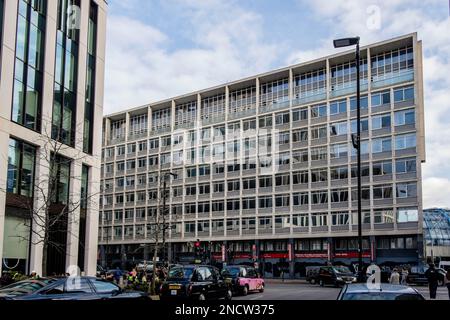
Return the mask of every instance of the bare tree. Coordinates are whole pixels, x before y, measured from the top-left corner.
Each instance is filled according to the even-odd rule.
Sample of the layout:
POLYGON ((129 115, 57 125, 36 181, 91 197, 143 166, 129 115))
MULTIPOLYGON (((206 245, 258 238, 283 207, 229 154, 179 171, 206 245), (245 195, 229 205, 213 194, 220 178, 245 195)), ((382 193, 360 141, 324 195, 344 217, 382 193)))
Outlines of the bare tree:
POLYGON ((75 175, 72 165, 73 162, 82 162, 88 155, 60 141, 73 142, 77 146, 74 136, 76 131, 66 132, 52 125, 52 129, 45 126, 35 144, 39 146, 37 150, 35 160, 39 167, 38 173, 34 178, 33 193, 31 198, 7 193, 7 203, 14 207, 20 208, 24 215, 26 227, 30 230, 29 238, 18 235, 21 240, 28 241, 33 245, 42 245, 43 249, 42 264, 42 274, 47 276, 48 268, 48 258, 49 250, 53 249, 62 254, 67 244, 58 241, 58 237, 65 234, 80 243, 79 234, 74 234, 69 226, 79 223, 79 210, 88 206, 95 206, 94 200, 95 194, 71 189, 69 184, 73 181, 82 179, 82 175, 75 175))

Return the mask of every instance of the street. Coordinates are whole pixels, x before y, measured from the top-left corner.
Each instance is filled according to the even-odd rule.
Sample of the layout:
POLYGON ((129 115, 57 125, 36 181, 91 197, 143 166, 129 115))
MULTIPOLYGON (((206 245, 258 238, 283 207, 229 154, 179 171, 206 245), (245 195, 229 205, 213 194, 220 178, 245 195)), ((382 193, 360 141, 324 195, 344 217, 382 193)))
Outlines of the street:
MULTIPOLYGON (((290 281, 282 282, 278 280, 266 280, 266 284, 264 293, 250 293, 246 296, 235 296, 232 300, 335 300, 340 292, 340 288, 335 288, 331 286, 321 287, 318 285, 312 285, 303 281, 290 281)), ((437 298, 439 300, 448 300, 448 292, 446 287, 438 287, 437 298)), ((414 286, 428 301, 429 297, 429 292, 427 286, 414 286)))

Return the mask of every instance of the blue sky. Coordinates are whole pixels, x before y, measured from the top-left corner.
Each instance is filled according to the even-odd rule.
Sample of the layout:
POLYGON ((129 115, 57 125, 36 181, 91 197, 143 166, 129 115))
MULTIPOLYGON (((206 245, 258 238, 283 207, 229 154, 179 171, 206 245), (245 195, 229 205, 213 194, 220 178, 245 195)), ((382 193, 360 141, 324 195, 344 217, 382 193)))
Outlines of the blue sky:
POLYGON ((387 1, 367 0, 228 0, 110 0, 108 17, 105 94, 105 113, 110 113, 226 82, 333 53, 332 38, 359 35, 363 44, 374 42, 417 31, 424 48, 424 74, 427 163, 423 165, 424 188, 423 193, 425 207, 438 206, 450 207, 450 81, 450 20, 448 0, 391 0, 387 1))

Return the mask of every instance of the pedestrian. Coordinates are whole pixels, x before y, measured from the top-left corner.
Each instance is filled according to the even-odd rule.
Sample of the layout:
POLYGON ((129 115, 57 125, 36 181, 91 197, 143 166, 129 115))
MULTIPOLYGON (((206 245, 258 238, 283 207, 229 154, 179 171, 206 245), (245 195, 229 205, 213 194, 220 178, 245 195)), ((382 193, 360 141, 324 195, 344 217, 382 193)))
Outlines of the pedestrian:
POLYGON ((409 273, 407 269, 405 268, 402 269, 401 278, 401 284, 403 285, 407 285, 407 278, 409 273))
POLYGON ((395 267, 393 271, 391 274, 389 281, 389 283, 395 285, 399 285, 400 283, 400 275, 395 267))
POLYGON ((430 298, 431 299, 436 299, 436 295, 438 286, 438 272, 435 267, 434 263, 430 263, 428 269, 425 273, 425 275, 428 281, 429 286, 430 298))
POLYGON ((36 271, 33 270, 30 275, 30 278, 34 280, 39 278, 36 271))
POLYGON ((444 282, 448 290, 449 300, 450 298, 450 269, 448 272, 447 270, 446 276, 444 278, 444 282))

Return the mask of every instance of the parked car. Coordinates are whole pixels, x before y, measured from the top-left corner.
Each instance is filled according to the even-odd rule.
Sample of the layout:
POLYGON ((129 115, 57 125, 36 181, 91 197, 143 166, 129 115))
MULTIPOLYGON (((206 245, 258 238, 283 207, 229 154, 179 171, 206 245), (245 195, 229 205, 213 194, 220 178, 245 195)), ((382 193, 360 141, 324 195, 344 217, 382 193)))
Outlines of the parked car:
POLYGON ((325 267, 321 267, 319 271, 318 280, 320 285, 323 286, 329 284, 331 284, 337 287, 344 284, 353 283, 357 282, 357 278, 353 272, 351 272, 349 268, 345 266, 327 266, 325 267))
POLYGON ((72 277, 67 278, 61 278, 46 286, 27 295, 13 297, 7 299, 16 300, 25 300, 29 301, 40 300, 98 300, 121 299, 135 299, 144 300, 148 299, 148 295, 142 292, 127 291, 123 291, 120 287, 113 283, 94 277, 72 277))
POLYGON ((222 299, 231 300, 232 296, 232 289, 230 285, 225 282, 217 267, 202 265, 184 265, 186 266, 175 267, 169 270, 167 279, 163 283, 160 288, 160 295, 162 300, 169 299, 188 299, 199 300, 222 299))
MULTIPOLYGON (((425 273, 428 268, 429 267, 424 266, 423 267, 419 267, 411 268, 411 270, 407 277, 407 283, 410 284, 422 285, 426 285, 428 284, 428 280, 426 276, 425 277, 425 273)), ((444 269, 438 268, 437 267, 438 275, 438 285, 443 287, 444 283, 444 279, 446 275, 446 271, 444 269)))
POLYGON ((255 269, 252 267, 241 265, 231 265, 225 267, 222 271, 222 275, 226 282, 230 284, 234 293, 241 294, 245 296, 251 291, 255 291, 264 292, 264 288, 265 284, 263 279, 259 277, 255 269))
POLYGON ((381 283, 379 288, 369 289, 367 284, 349 284, 344 286, 341 290, 338 296, 337 300, 414 300, 425 300, 425 298, 415 289, 408 286, 398 285, 393 285, 389 284, 381 283))
POLYGON ((314 284, 318 283, 319 269, 320 271, 321 266, 309 266, 305 268, 306 275, 306 279, 309 283, 314 284))
POLYGON ((43 278, 39 279, 32 279, 20 281, 11 284, 0 289, 0 299, 6 299, 29 294, 34 292, 56 281, 56 279, 50 278, 43 278))

